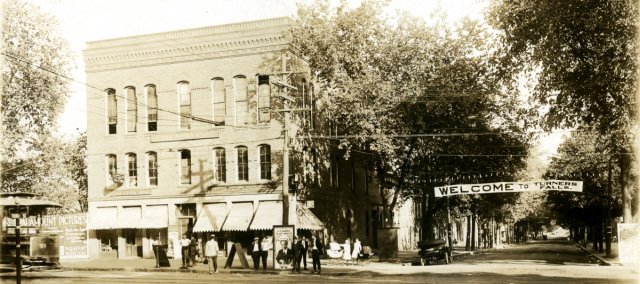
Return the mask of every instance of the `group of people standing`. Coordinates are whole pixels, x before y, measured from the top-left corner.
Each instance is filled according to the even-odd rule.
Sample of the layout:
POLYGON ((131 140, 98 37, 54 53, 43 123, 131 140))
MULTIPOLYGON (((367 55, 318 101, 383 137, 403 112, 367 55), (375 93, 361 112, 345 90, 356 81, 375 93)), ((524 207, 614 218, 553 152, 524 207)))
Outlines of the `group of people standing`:
POLYGON ((180 242, 182 259, 182 268, 186 268, 195 266, 198 258, 202 256, 201 249, 201 241, 197 241, 193 236, 190 240, 184 233, 182 237, 179 242, 180 242))
MULTIPOLYGON (((321 241, 313 234, 311 241, 307 238, 294 236, 290 248, 287 240, 280 241, 281 249, 277 250, 276 259, 281 268, 288 269, 290 264, 293 270, 291 271, 301 273, 301 268, 307 271, 307 253, 311 254, 313 266, 313 273, 321 273, 320 257, 323 252, 323 246, 321 241)), ((260 270, 260 258, 262 261, 262 269, 266 270, 268 251, 271 247, 271 243, 267 238, 263 238, 261 242, 257 236, 249 246, 248 251, 252 257, 255 271, 260 270)))
POLYGON ((342 257, 345 262, 345 265, 349 265, 349 262, 355 260, 356 263, 359 263, 360 257, 362 253, 362 245, 359 239, 357 237, 355 240, 353 244, 353 249, 351 249, 351 243, 350 238, 346 238, 345 242, 346 243, 339 245, 343 247, 343 253, 342 257))
MULTIPOLYGON (((186 268, 195 266, 197 259, 203 256, 201 249, 201 240, 196 240, 193 236, 190 240, 184 233, 183 236, 180 240, 182 259, 182 268, 186 268)), ((204 257, 206 258, 206 262, 208 262, 209 270, 210 274, 218 272, 217 267, 217 256, 219 252, 219 247, 217 242, 215 239, 215 234, 211 234, 209 241, 205 245, 204 257)))

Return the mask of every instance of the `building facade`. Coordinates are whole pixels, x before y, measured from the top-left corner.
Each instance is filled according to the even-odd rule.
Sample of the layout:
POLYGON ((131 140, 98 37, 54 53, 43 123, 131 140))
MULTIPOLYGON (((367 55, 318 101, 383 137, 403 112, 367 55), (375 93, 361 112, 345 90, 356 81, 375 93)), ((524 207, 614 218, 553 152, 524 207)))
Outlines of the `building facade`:
POLYGON ((313 126, 315 100, 309 84, 309 71, 304 62, 292 52, 290 28, 291 20, 287 17, 89 42, 84 53, 87 76, 89 211, 88 231, 89 257, 153 258, 153 245, 166 246, 170 257, 180 257, 179 239, 184 236, 205 242, 210 232, 215 232, 222 249, 228 249, 232 243, 250 244, 254 236, 270 236, 273 225, 283 225, 285 214, 301 235, 317 234, 326 242, 359 238, 365 245, 377 247, 377 233, 383 222, 380 186, 365 160, 353 154, 348 161, 339 156, 313 157, 322 165, 313 181, 297 184, 292 179, 307 179, 304 163, 293 161, 304 155, 293 153, 291 163, 284 163, 290 146, 285 117, 292 115, 300 130, 313 126), (297 194, 299 187, 304 187, 306 194, 297 194), (292 189, 283 192, 284 184, 292 189), (290 107, 296 111, 286 112, 290 107))
MULTIPOLYGON (((184 235, 206 241, 206 232, 219 232, 219 243, 248 241, 257 235, 268 235, 272 225, 282 225, 283 121, 277 110, 283 102, 277 97, 295 89, 297 74, 309 73, 303 64, 296 64, 295 56, 289 52, 291 39, 288 17, 257 21, 90 42, 84 52, 87 74, 88 105, 89 253, 91 257, 153 257, 152 244, 164 245, 175 258, 181 253, 175 243, 184 235)), ((314 219, 309 210, 292 202, 292 212, 314 219)), ((319 229, 317 220, 301 220, 309 224, 306 229, 319 229)))

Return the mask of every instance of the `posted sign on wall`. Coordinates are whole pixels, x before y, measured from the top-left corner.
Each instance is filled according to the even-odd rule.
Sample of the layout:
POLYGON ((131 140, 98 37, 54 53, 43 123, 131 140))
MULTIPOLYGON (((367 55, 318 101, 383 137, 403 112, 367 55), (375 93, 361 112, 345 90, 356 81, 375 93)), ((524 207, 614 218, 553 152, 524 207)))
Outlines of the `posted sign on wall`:
POLYGON ((43 216, 41 221, 42 235, 57 235, 59 238, 60 258, 88 257, 87 246, 87 213, 76 213, 78 214, 52 215, 43 216))
POLYGON ((565 191, 578 192, 582 192, 583 181, 549 180, 545 181, 519 182, 501 182, 477 184, 463 184, 443 186, 434 188, 436 197, 469 194, 499 193, 520 192, 550 190, 565 191))

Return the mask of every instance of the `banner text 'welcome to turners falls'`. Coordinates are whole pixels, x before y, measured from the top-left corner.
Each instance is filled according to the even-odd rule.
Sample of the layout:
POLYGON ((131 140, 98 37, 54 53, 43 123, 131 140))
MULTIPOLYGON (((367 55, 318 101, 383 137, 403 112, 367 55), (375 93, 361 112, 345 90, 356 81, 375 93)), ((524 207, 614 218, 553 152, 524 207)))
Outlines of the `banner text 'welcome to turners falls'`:
POLYGON ((434 188, 436 197, 469 194, 502 193, 536 191, 547 190, 567 191, 576 192, 582 192, 583 182, 579 181, 551 180, 545 181, 519 182, 503 182, 474 184, 463 184, 443 186, 434 188))

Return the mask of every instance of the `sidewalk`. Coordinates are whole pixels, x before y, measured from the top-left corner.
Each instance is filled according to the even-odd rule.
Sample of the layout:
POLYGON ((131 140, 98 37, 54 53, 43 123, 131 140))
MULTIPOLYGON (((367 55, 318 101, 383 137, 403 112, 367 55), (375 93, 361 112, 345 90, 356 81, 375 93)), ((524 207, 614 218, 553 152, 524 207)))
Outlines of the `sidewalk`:
MULTIPOLYGON (((144 259, 137 258, 133 259, 62 259, 59 267, 64 270, 97 271, 124 271, 147 272, 172 272, 195 273, 208 273, 208 264, 198 263, 193 267, 185 269, 181 268, 182 264, 180 259, 169 259, 170 267, 165 267, 155 268, 156 263, 155 259, 144 259)), ((379 273, 386 274, 390 273, 395 274, 401 273, 398 269, 402 267, 402 263, 396 263, 378 262, 377 259, 364 262, 359 265, 345 265, 338 261, 324 259, 321 260, 322 268, 322 274, 329 275, 342 275, 379 273)), ((251 273, 274 274, 298 274, 291 271, 291 267, 287 269, 281 269, 275 270, 270 260, 268 263, 266 271, 260 270, 254 272, 252 259, 248 257, 249 268, 243 269, 237 257, 230 268, 224 268, 227 257, 218 257, 218 269, 219 273, 251 273)), ((309 274, 314 270, 310 259, 308 259, 307 270, 301 270, 303 274, 309 274)))
POLYGON ((577 243, 576 244, 579 248, 595 257, 600 261, 602 265, 611 266, 621 266, 622 264, 620 263, 618 251, 618 242, 611 242, 611 255, 607 257, 604 248, 602 252, 598 252, 593 249, 593 243, 588 241, 584 248, 577 243))

